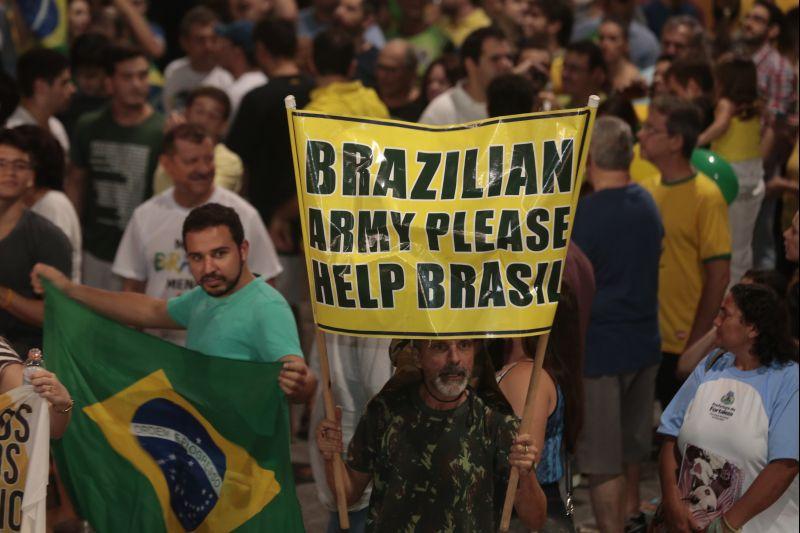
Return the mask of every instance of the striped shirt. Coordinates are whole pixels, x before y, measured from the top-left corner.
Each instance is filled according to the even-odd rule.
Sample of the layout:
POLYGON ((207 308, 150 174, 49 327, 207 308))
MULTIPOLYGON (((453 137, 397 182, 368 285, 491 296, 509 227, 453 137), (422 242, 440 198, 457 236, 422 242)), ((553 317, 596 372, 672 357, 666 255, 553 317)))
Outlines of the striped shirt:
POLYGON ((796 111, 797 101, 796 86, 797 82, 795 74, 790 62, 767 42, 753 56, 753 60, 757 68, 759 93, 766 105, 768 123, 772 123, 772 118, 777 114, 791 115, 796 111))

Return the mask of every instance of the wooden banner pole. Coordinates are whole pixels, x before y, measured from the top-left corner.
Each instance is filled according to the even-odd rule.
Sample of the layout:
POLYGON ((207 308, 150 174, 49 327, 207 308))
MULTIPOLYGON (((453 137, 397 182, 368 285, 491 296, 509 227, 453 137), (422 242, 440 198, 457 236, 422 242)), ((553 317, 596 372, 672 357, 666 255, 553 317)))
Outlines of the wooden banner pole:
MULTIPOLYGON (((321 329, 317 328, 316 337, 317 345, 317 349, 320 359, 321 378, 320 383, 324 404, 326 419, 330 421, 336 421, 335 406, 331 390, 330 371, 325 334, 321 329)), ((343 530, 349 530, 349 521, 347 500, 345 492, 344 477, 346 474, 345 465, 340 454, 335 454, 333 460, 333 466, 335 490, 335 495, 338 511, 340 528, 343 530)))
MULTIPOLYGON (((535 393, 539 387, 541 373, 543 368, 543 364, 549 339, 549 332, 541 336, 538 341, 536 351, 533 372, 529 384, 521 423, 519 431, 520 434, 524 433, 531 434, 531 430, 533 415, 533 406, 535 398, 535 393)), ((516 467, 512 467, 505 497, 500 526, 500 531, 507 532, 510 524, 510 520, 519 480, 519 471, 516 467)))

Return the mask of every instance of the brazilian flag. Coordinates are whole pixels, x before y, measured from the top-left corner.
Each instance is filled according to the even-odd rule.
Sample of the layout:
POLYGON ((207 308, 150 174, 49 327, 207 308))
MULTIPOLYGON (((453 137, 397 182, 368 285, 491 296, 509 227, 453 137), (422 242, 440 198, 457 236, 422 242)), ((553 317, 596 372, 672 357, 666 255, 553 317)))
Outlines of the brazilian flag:
POLYGON ((17 0, 20 13, 25 23, 37 40, 44 46, 50 48, 67 49, 68 20, 68 0, 17 0))
POLYGON ((45 365, 57 374, 75 400, 72 420, 64 438, 53 446, 59 471, 80 513, 100 533, 179 531, 215 532, 254 531, 296 532, 304 529, 292 477, 287 399, 278 386, 279 363, 254 363, 229 360, 193 352, 139 332, 98 315, 48 285, 46 295, 44 338, 45 365))

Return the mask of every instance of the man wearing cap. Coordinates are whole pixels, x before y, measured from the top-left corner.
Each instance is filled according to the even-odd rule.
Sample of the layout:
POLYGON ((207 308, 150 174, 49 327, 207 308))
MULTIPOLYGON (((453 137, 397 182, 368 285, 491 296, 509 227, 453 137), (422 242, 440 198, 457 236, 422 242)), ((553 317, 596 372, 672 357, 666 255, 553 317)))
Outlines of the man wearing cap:
MULTIPOLYGON (((450 340, 393 341, 391 349, 393 360, 400 369, 368 406, 357 427, 348 449, 344 480, 348 505, 357 501, 369 483, 373 485, 365 531, 497 531, 511 465, 520 469, 520 479, 514 502, 519 519, 529 529, 538 529, 545 523, 546 501, 532 466, 539 455, 529 434, 517 434, 518 425, 509 404, 497 387, 489 358, 481 340, 450 340)), ((322 420, 316 431, 317 445, 324 458, 328 485, 334 491, 333 456, 343 452, 341 421, 322 420)))
POLYGON ((230 124, 235 117, 242 98, 253 89, 267 83, 267 76, 256 66, 253 38, 252 39, 254 23, 249 20, 239 20, 228 24, 216 26, 216 33, 220 38, 218 58, 220 66, 230 72, 234 79, 233 83, 226 88, 231 104, 230 124))

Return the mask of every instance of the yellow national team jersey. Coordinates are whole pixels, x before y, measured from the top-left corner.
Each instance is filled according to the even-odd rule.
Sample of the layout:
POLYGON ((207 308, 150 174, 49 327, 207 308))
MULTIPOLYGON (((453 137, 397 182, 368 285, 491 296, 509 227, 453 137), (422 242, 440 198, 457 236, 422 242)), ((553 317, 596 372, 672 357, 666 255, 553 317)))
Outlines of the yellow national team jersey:
POLYGON ((443 16, 438 25, 442 31, 453 43, 456 47, 460 47, 463 42, 469 34, 478 29, 489 26, 493 23, 482 8, 477 8, 457 24, 443 16))
POLYGON ((649 112, 650 98, 642 98, 632 102, 634 109, 634 111, 641 125, 646 121, 649 112))
POLYGON ((319 87, 313 90, 310 95, 310 103, 303 109, 316 112, 337 115, 346 115, 379 118, 389 118, 389 111, 374 90, 366 87, 360 81, 356 80, 348 82, 335 82, 323 87, 319 87))
POLYGON ((755 116, 744 121, 736 117, 732 119, 726 132, 711 144, 711 150, 717 153, 727 161, 731 163, 761 158, 760 144, 761 136, 760 118, 755 116))
POLYGON ((560 93, 562 89, 562 76, 564 61, 564 55, 562 54, 553 57, 550 72, 550 77, 552 85, 552 89, 554 93, 560 93))
POLYGON ((711 261, 731 258, 731 242, 727 205, 717 185, 706 175, 698 173, 693 177, 666 185, 659 181, 654 184, 646 184, 660 211, 665 232, 659 274, 659 318, 663 351, 678 354, 683 351, 691 330, 704 283, 704 264, 711 261))

